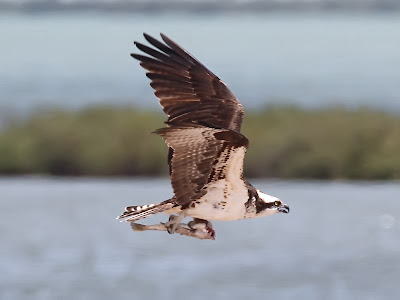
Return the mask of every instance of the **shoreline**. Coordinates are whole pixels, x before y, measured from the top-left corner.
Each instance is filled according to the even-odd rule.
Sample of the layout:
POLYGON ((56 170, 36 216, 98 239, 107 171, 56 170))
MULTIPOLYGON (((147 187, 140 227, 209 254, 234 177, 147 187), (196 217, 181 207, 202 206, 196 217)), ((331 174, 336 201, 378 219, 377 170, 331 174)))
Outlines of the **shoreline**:
MULTIPOLYGON (((293 107, 272 107, 257 111, 246 111, 242 132, 251 142, 245 160, 245 175, 249 178, 308 179, 327 180, 396 180, 400 178, 400 115, 364 108, 352 110, 337 108, 310 110, 293 107)), ((72 111, 63 109, 38 111, 22 119, 8 118, 0 129, 0 176, 35 174, 62 176, 127 177, 164 177, 168 175, 166 159, 167 148, 162 139, 150 132, 164 126, 165 116, 160 112, 130 107, 94 107, 72 111)))

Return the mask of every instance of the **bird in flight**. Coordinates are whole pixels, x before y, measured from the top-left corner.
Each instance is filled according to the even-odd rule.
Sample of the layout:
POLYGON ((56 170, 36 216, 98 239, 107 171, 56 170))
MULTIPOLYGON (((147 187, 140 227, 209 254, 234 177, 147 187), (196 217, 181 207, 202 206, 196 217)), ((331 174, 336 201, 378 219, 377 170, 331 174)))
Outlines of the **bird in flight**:
POLYGON ((263 193, 251 185, 243 176, 244 159, 249 143, 248 139, 240 133, 244 112, 242 105, 223 82, 200 62, 180 46, 165 35, 161 34, 162 42, 144 33, 145 38, 153 47, 135 42, 136 47, 147 55, 131 53, 132 57, 140 61, 140 65, 147 70, 146 76, 151 80, 150 84, 159 100, 164 112, 168 117, 165 128, 158 129, 154 132, 161 136, 169 147, 168 156, 169 170, 174 196, 160 203, 126 207, 124 212, 116 219, 132 222, 132 228, 139 231, 148 229, 165 230, 171 234, 175 232, 204 239, 215 239, 215 233, 210 220, 218 220, 227 221, 268 216, 279 212, 288 213, 290 208, 276 197, 263 193), (169 222, 148 226, 135 223, 136 221, 161 212, 170 214, 169 222), (186 217, 193 217, 192 221, 186 224, 180 222, 186 217))

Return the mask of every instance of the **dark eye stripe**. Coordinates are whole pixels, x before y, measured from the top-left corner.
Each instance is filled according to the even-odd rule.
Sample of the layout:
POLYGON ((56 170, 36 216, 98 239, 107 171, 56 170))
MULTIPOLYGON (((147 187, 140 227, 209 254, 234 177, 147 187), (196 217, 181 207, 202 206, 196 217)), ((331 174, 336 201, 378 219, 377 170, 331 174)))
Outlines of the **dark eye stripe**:
POLYGON ((255 204, 256 206, 256 213, 258 213, 266 209, 269 209, 275 207, 275 203, 273 202, 269 202, 267 203, 262 200, 258 200, 258 202, 257 200, 255 204))

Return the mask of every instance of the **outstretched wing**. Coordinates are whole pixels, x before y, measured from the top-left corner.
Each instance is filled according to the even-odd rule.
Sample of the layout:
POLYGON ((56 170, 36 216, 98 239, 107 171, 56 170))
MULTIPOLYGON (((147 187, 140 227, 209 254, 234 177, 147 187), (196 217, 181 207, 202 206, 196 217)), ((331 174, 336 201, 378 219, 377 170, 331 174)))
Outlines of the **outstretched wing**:
POLYGON ((151 86, 155 89, 155 94, 159 99, 164 111, 168 116, 167 124, 171 126, 176 126, 201 125, 213 128, 223 128, 240 132, 241 125, 244 113, 243 107, 238 100, 221 80, 184 49, 163 34, 161 36, 164 43, 157 40, 144 33, 145 39, 157 49, 154 49, 135 41, 136 46, 142 51, 151 56, 151 57, 131 53, 131 56, 139 60, 142 67, 149 71, 145 74, 151 79, 151 86))
POLYGON ((244 112, 241 104, 221 80, 185 50, 166 36, 161 34, 163 43, 144 33, 145 39, 154 47, 153 49, 135 41, 136 47, 150 56, 131 54, 135 58, 139 60, 142 67, 149 71, 145 74, 151 79, 151 86, 155 89, 155 94, 159 99, 164 111, 168 116, 167 124, 169 127, 155 131, 162 136, 170 148, 168 158, 170 167, 171 181, 177 203, 184 207, 208 192, 203 187, 210 181, 223 178, 228 176, 242 178, 243 159, 249 142, 240 132, 244 112))
POLYGON ((230 176, 233 180, 242 178, 243 159, 248 146, 248 139, 241 134, 235 131, 227 129, 216 129, 203 126, 190 127, 188 126, 170 127, 160 129, 155 132, 162 136, 168 145, 174 152, 171 162, 172 171, 171 174, 171 181, 177 203, 185 207, 189 206, 191 202, 202 197, 207 191, 204 187, 207 183, 215 179, 222 179, 230 176))

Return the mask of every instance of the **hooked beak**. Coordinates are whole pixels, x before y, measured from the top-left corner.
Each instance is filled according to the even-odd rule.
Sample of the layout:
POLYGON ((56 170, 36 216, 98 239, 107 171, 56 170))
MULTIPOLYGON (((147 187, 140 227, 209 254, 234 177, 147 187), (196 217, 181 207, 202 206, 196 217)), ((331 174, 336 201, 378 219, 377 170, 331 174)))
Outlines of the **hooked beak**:
POLYGON ((284 204, 282 204, 278 209, 279 212, 285 213, 289 213, 289 209, 290 210, 288 205, 284 204))

